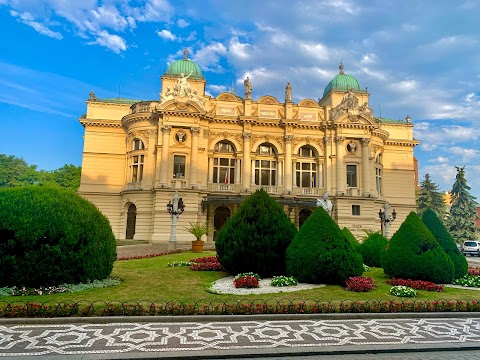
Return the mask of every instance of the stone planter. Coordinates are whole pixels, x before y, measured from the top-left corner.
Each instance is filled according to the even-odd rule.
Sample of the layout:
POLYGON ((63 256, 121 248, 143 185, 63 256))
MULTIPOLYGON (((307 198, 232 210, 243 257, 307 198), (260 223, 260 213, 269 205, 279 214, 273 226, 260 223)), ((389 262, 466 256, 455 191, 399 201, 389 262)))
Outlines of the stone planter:
POLYGON ((204 251, 204 242, 201 240, 194 240, 196 241, 192 241, 192 252, 196 253, 200 253, 204 251))

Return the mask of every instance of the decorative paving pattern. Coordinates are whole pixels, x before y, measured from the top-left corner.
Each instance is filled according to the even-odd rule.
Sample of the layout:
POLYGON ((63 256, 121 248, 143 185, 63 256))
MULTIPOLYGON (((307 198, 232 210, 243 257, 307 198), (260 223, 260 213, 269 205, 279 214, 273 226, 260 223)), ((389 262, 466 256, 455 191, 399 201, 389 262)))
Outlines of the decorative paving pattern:
POLYGON ((159 352, 179 350, 226 350, 241 349, 351 345, 436 344, 480 342, 480 319, 464 318, 439 319, 317 320, 241 321, 235 321, 171 323, 125 323, 91 324, 37 325, 0 325, 0 356, 18 356, 60 354, 64 355, 140 352, 159 352))

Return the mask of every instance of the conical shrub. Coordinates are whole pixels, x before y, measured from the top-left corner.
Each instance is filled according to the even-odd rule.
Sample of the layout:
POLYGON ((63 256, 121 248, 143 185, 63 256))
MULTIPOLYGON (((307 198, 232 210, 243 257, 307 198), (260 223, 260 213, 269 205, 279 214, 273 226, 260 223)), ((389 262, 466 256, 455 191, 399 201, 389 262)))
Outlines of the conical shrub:
POLYGON ((287 250, 286 257, 286 265, 287 275, 294 276, 299 282, 314 283, 339 284, 343 285, 348 278, 354 276, 360 276, 363 272, 363 264, 361 255, 356 252, 352 246, 346 239, 339 227, 323 208, 318 207, 308 218, 300 229, 287 250))
POLYGON ((344 227, 341 231, 345 237, 350 243, 353 247, 354 249, 358 250, 358 248, 360 245, 360 243, 352 233, 347 227, 344 227))
POLYGON ((226 270, 234 275, 245 272, 256 272, 262 277, 268 277, 285 274, 285 252, 295 235, 297 230, 285 213, 280 205, 262 189, 257 191, 244 201, 239 208, 225 224, 219 232, 215 243, 218 260, 226 270))
POLYGON ((462 278, 468 271, 468 263, 457 247, 453 238, 432 209, 428 208, 422 215, 422 221, 430 231, 441 246, 452 260, 454 265, 455 271, 454 278, 462 278))
POLYGON ((364 264, 374 267, 381 267, 381 257, 385 251, 385 249, 388 243, 387 239, 380 233, 376 232, 369 235, 360 246, 358 250, 361 255, 362 255, 364 264))
POLYGON ((393 277, 408 279, 431 281, 435 283, 451 283, 454 277, 454 265, 450 258, 418 216, 413 212, 411 212, 389 242, 381 261, 385 273, 393 277))

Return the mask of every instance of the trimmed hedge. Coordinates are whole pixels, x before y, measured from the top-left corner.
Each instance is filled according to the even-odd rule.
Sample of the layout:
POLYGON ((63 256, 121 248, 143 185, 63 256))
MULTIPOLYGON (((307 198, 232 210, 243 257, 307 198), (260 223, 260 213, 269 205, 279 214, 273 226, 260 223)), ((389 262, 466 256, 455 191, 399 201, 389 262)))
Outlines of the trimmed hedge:
POLYGON ((358 248, 361 244, 347 227, 344 227, 341 231, 345 237, 350 243, 353 247, 354 249, 358 250, 358 248))
POLYGON ((388 240, 384 236, 377 232, 369 235, 360 246, 358 249, 359 253, 363 256, 363 262, 367 265, 373 267, 381 267, 381 257, 383 254, 387 245, 388 245, 388 240))
POLYGON ((450 258, 418 216, 413 212, 411 212, 391 239, 381 260, 382 266, 385 273, 393 277, 407 279, 431 281, 438 284, 449 283, 453 282, 454 272, 454 265, 450 258))
POLYGON ((116 246, 115 239, 108 221, 93 204, 71 191, 39 186, 30 186, 17 188, 0 189, 0 269, 0 286, 23 286, 30 287, 60 285, 66 283, 73 284, 104 279, 110 275, 116 256, 116 246))
POLYGON ((439 218, 437 216, 434 211, 429 208, 422 214, 422 221, 430 231, 441 246, 452 260, 454 265, 455 270, 454 279, 461 278, 468 273, 468 262, 457 247, 453 238, 439 218))
POLYGON ((314 283, 339 284, 343 285, 349 277, 358 276, 362 275, 363 271, 363 264, 361 255, 356 252, 352 246, 345 238, 339 227, 322 207, 318 207, 308 218, 300 229, 287 250, 286 257, 286 265, 287 275, 295 277, 299 282, 314 283))
POLYGON ((239 208, 225 224, 219 232, 215 243, 218 259, 222 266, 231 274, 235 275, 240 273, 253 272, 258 274, 262 277, 271 277, 285 274, 285 252, 295 235, 297 230, 285 213, 280 205, 262 189, 257 191, 242 203, 239 208))

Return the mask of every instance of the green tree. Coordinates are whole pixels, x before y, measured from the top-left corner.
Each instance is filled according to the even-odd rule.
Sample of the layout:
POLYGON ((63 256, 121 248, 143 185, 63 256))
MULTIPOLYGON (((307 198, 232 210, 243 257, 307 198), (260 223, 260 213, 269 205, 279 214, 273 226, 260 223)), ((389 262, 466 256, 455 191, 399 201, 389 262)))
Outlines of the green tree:
POLYGON ((40 185, 54 186, 62 188, 77 191, 80 185, 81 172, 81 168, 79 165, 78 167, 72 164, 66 164, 60 168, 48 172, 46 171, 40 171, 38 176, 40 185))
POLYGON ((420 184, 420 188, 417 192, 417 196, 416 200, 417 206, 417 215, 421 217, 425 211, 425 210, 429 208, 434 211, 438 218, 443 219, 446 211, 442 193, 438 190, 438 186, 433 182, 432 182, 429 174, 426 173, 424 179, 420 184))
POLYGON ((478 205, 475 200, 476 198, 469 193, 470 188, 467 184, 465 176, 465 167, 456 167, 457 171, 456 179, 451 191, 451 201, 450 216, 448 217, 447 228, 454 239, 458 244, 462 244, 465 241, 476 239, 476 230, 475 221, 477 217, 476 208, 478 205))
POLYGON ((36 169, 38 167, 35 165, 29 165, 21 158, 16 157, 12 155, 8 156, 4 154, 0 154, 0 187, 15 187, 34 184, 38 182, 38 173, 36 169))

